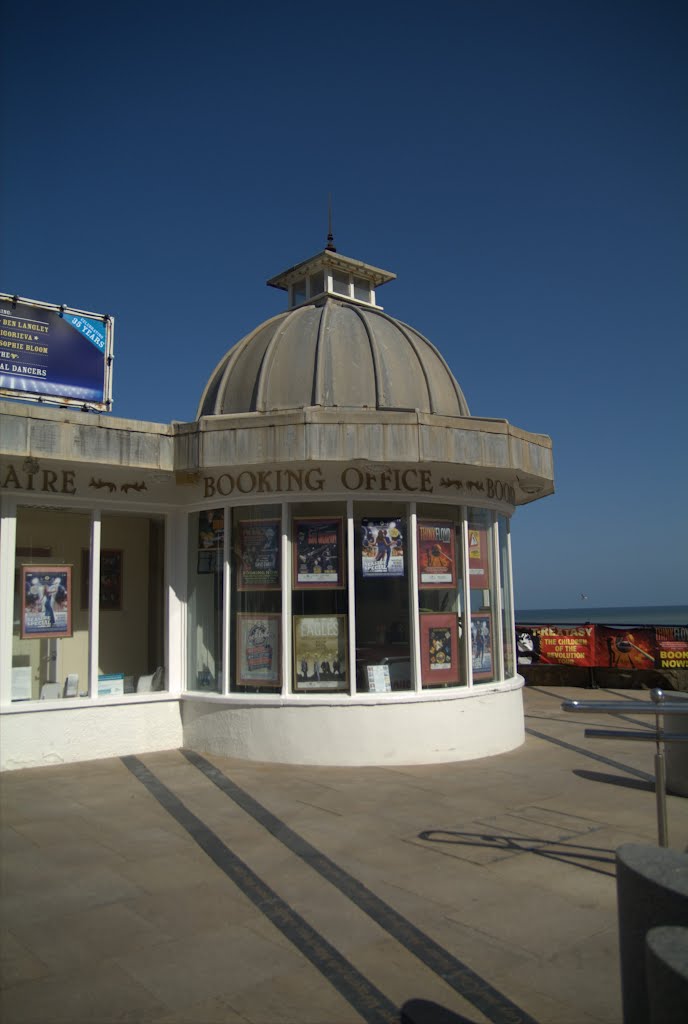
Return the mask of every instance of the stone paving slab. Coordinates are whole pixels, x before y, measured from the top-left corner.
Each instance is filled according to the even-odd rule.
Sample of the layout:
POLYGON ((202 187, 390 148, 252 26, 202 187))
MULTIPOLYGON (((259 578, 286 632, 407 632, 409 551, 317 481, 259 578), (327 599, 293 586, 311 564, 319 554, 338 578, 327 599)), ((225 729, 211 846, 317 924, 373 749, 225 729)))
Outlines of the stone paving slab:
MULTIPOLYGON (((614 724, 604 716, 568 715, 559 706, 565 698, 596 699, 596 691, 530 687, 524 691, 527 735, 524 746, 505 755, 454 765, 343 769, 265 765, 214 757, 206 760, 236 787, 227 793, 178 750, 134 758, 152 781, 149 789, 121 758, 13 772, 0 776, 0 1017, 4 1024, 104 1024, 115 1020, 157 1024, 416 1024, 617 1024, 621 1015, 617 936, 614 850, 625 842, 656 843, 653 745, 584 739, 584 728, 614 724), (173 804, 166 805, 157 787, 167 787, 173 804)), ((688 799, 668 797, 670 845, 682 851, 688 843, 688 799)))

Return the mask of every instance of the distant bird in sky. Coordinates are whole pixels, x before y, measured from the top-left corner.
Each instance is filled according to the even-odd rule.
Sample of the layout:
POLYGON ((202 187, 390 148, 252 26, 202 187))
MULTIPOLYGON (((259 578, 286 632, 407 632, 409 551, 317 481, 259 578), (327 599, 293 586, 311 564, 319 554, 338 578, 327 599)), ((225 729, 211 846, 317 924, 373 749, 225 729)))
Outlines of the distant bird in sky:
POLYGON ((580 595, 580 599, 583 601, 589 600, 586 594, 582 593, 580 595))

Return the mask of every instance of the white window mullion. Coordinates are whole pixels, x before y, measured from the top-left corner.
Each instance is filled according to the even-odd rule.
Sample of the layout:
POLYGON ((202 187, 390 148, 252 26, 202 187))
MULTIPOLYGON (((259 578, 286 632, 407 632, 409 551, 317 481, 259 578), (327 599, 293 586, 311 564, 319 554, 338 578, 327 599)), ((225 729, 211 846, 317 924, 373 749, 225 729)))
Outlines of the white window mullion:
POLYGON ((346 505, 347 545, 347 588, 348 610, 348 653, 349 693, 353 696, 356 692, 356 621, 355 598, 355 562, 353 507, 353 499, 348 499, 346 505))
POLYGON ((460 538, 460 557, 464 582, 463 638, 462 651, 461 678, 469 687, 473 685, 472 672, 471 612, 471 589, 470 568, 468 544, 468 507, 462 506, 460 510, 461 517, 460 538))
POLYGON ((231 574, 230 555, 231 509, 225 505, 223 512, 223 520, 224 524, 223 537, 223 611, 222 644, 223 651, 222 662, 223 667, 221 692, 227 695, 230 691, 231 668, 233 652, 231 629, 231 574))
POLYGON ((282 696, 287 696, 292 690, 292 618, 291 614, 292 602, 292 568, 290 555, 289 532, 289 506, 284 500, 281 504, 281 554, 282 576, 282 611, 281 615, 282 629, 282 696))
POLYGON ((410 504, 409 527, 407 542, 407 547, 409 562, 411 587, 410 604, 411 614, 410 618, 411 646, 412 653, 414 688, 419 693, 422 689, 422 674, 420 644, 420 631, 419 608, 417 543, 417 523, 416 502, 410 504))
POLYGON ((12 698, 12 634, 14 607, 14 572, 9 569, 15 565, 16 529, 16 519, 17 509, 16 500, 8 495, 0 495, 0 566, 4 567, 0 579, 0 705, 10 705, 12 698))
POLYGON ((98 696, 99 653, 100 569, 101 529, 101 511, 94 508, 91 519, 90 546, 89 614, 88 654, 89 668, 88 693, 92 699, 98 696))
POLYGON ((165 583, 167 607, 164 642, 166 685, 169 692, 178 693, 186 688, 187 666, 187 638, 188 552, 188 518, 185 512, 176 512, 165 517, 164 528, 164 547, 165 583), (177 666, 177 671, 172 679, 172 666, 177 666))
POLYGON ((491 585, 492 594, 493 646, 494 678, 501 681, 504 677, 502 609, 499 538, 496 513, 491 511, 490 536, 493 570, 491 585))
POLYGON ((512 656, 512 670, 514 675, 518 675, 517 650, 515 628, 515 614, 513 582, 510 519, 507 517, 505 521, 506 531, 506 551, 507 565, 504 567, 506 572, 505 583, 508 595, 508 602, 507 606, 509 613, 509 618, 507 625, 511 632, 512 656))

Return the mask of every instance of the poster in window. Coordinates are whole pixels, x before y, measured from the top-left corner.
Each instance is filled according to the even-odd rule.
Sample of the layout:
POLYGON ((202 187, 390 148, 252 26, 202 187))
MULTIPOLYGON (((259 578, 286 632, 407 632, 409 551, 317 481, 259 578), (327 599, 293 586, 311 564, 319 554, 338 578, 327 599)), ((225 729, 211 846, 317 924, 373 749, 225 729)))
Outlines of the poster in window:
POLYGON ((402 519, 375 519, 363 518, 361 522, 361 548, 362 556, 361 567, 363 579, 377 579, 404 578, 405 572, 404 523, 402 519))
POLYGON ((299 691, 316 690, 347 690, 347 615, 306 615, 293 617, 294 659, 294 688, 299 691))
POLYGON ((493 642, 492 615, 488 613, 473 613, 471 617, 471 645, 473 676, 474 680, 492 679, 494 674, 493 661, 493 642))
MULTIPOLYGON (((100 556, 99 599, 100 610, 113 610, 118 611, 122 609, 123 561, 123 551, 115 549, 101 549, 100 556)), ((90 554, 88 550, 84 549, 81 556, 81 607, 86 610, 89 605, 90 583, 90 554)))
POLYGON ((72 636, 71 602, 72 594, 72 567, 67 565, 40 566, 24 565, 21 569, 22 604, 21 639, 39 638, 54 639, 72 636))
POLYGON ((237 613, 237 664, 236 677, 238 685, 263 687, 268 686, 280 687, 281 655, 280 631, 281 627, 281 616, 276 613, 237 613))
POLYGON ((447 588, 456 586, 455 534, 454 525, 451 521, 418 520, 418 562, 419 584, 420 589, 447 588))
POLYGON ((294 545, 294 589, 329 588, 342 588, 342 518, 301 518, 294 521, 293 529, 294 545))
POLYGON ((430 686, 442 683, 449 684, 458 684, 460 679, 457 617, 453 614, 420 614, 422 682, 423 686, 430 686))
POLYGON ((224 542, 224 508, 200 511, 198 521, 198 545, 197 574, 207 574, 221 571, 223 562, 224 542))
POLYGON ((486 528, 468 523, 468 553, 470 589, 489 589, 488 559, 488 533, 486 528))
POLYGON ((281 536, 279 519, 268 520, 247 520, 239 521, 236 528, 237 540, 236 548, 238 559, 238 576, 237 587, 239 591, 280 589, 281 584, 280 557, 280 548, 281 536))

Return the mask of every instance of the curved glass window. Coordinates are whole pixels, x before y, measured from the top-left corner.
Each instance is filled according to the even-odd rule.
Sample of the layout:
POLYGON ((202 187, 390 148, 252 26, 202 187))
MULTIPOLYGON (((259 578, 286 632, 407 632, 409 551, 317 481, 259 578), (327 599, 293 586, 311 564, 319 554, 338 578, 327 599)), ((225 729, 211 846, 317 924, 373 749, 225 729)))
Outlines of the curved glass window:
POLYGON ((439 691, 513 677, 515 669, 508 518, 484 509, 425 503, 371 501, 302 501, 235 507, 227 511, 230 527, 225 538, 225 509, 216 509, 189 515, 187 689, 254 695, 311 695, 439 691))
POLYGON ((494 616, 496 590, 493 542, 493 514, 487 510, 470 508, 468 512, 467 530, 468 534, 468 562, 471 617, 471 658, 473 683, 493 682, 497 677, 497 663, 495 641, 497 625, 494 616))
POLYGON ((304 504, 291 506, 291 594, 293 658, 292 669, 292 691, 300 693, 349 692, 347 563, 346 552, 346 507, 344 503, 304 504))
POLYGON ((421 682, 423 689, 436 689, 467 684, 467 675, 463 660, 464 624, 465 619, 461 520, 459 510, 442 506, 418 505, 416 532, 421 682))
POLYGON ((511 571, 510 538, 509 520, 501 514, 498 518, 498 526, 500 561, 500 585, 502 620, 502 635, 504 675, 508 679, 516 674, 514 610, 513 605, 513 591, 511 571))
POLYGON ((270 505, 235 508, 232 513, 231 548, 230 644, 233 648, 233 669, 230 690, 238 693, 277 693, 281 692, 284 643, 282 632, 282 583, 283 579, 281 505, 270 505))
POLYGON ((414 689, 410 637, 410 588, 408 520, 405 505, 394 506, 372 503, 357 503, 354 507, 354 567, 356 622, 356 689, 360 692, 393 692, 414 689))

